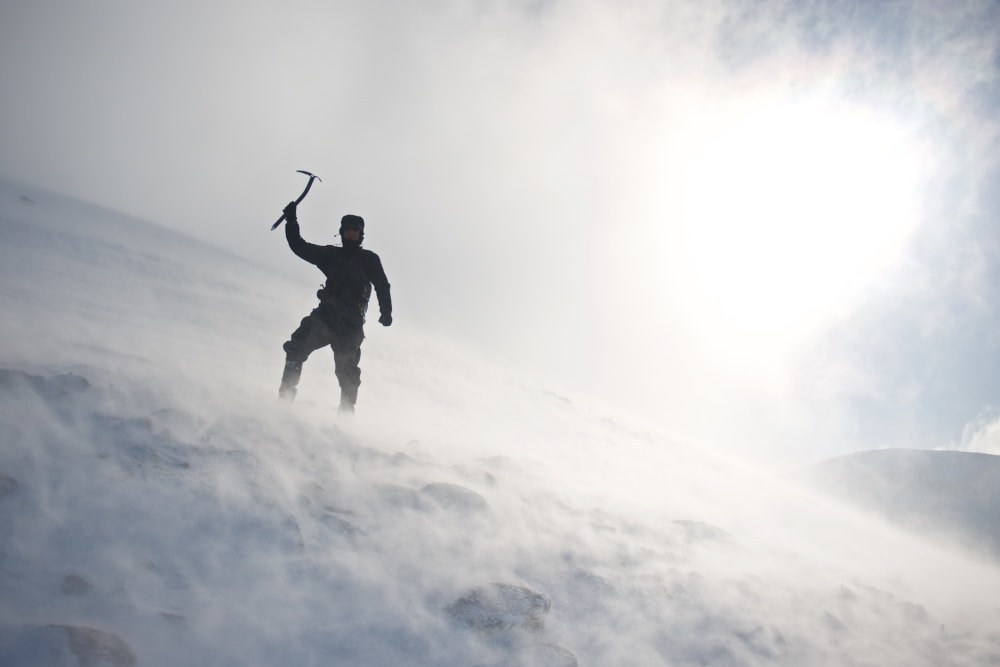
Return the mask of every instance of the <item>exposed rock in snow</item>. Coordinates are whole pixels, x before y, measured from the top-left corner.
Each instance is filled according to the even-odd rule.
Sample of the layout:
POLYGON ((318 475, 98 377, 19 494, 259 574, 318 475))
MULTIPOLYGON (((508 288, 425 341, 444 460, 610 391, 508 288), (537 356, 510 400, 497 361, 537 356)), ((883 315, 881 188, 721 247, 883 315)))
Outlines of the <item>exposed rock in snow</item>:
POLYGON ((18 483, 16 479, 6 474, 0 473, 0 499, 14 492, 18 486, 18 483))
POLYGON ((472 589, 449 605, 446 610, 449 615, 461 624, 471 629, 506 656, 489 667, 577 667, 577 659, 572 651, 546 640, 544 636, 544 618, 553 605, 548 597, 527 587, 503 583, 494 583, 487 586, 472 589))
POLYGON ((551 600, 545 596, 525 587, 502 583, 494 583, 489 586, 473 589, 447 607, 448 614, 477 631, 492 632, 520 629, 532 632, 540 631, 543 626, 543 618, 551 608, 551 600))
POLYGON ((674 520, 673 525, 679 529, 683 535, 685 542, 690 544, 707 543, 725 544, 732 542, 732 538, 726 531, 701 521, 687 520, 674 520))
POLYGON ((0 627, 0 664, 22 667, 131 667, 137 664, 137 659, 129 645, 116 634, 87 627, 68 625, 29 625, 14 627, 0 627))
POLYGON ((489 510, 489 504, 483 496, 469 489, 458 485, 446 483, 430 483, 421 488, 421 492, 432 499, 443 508, 450 509, 464 513, 475 513, 489 510))
POLYGON ((93 587, 87 579, 80 575, 76 574, 68 574, 63 579, 61 590, 64 595, 70 595, 77 596, 84 595, 91 591, 93 587))
POLYGON ((0 372, 0 390, 12 390, 24 387, 29 388, 45 398, 52 399, 58 399, 69 394, 82 392, 90 388, 90 384, 84 377, 73 374, 68 374, 45 377, 29 374, 18 370, 3 368, 0 372))

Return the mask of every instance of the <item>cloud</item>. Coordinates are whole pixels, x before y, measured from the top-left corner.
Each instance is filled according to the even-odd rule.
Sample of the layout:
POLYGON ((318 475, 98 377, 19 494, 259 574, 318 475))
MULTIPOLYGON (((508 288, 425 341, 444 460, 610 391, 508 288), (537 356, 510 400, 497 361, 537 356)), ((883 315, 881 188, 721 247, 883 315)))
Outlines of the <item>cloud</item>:
POLYGON ((958 449, 965 451, 1000 455, 1000 417, 995 410, 987 410, 966 425, 962 431, 961 439, 953 444, 958 449))

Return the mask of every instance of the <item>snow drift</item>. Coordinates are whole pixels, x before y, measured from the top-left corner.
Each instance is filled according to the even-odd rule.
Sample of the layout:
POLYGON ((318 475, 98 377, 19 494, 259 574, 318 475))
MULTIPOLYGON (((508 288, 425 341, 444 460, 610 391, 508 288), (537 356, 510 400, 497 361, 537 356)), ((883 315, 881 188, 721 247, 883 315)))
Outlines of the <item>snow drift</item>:
POLYGON ((1000 574, 995 565, 886 527, 772 476, 692 448, 605 409, 532 385, 408 329, 404 317, 388 331, 370 331, 364 350, 362 396, 353 420, 337 420, 332 360, 318 353, 307 365, 296 406, 275 402, 282 340, 310 306, 311 286, 124 215, 7 184, 0 188, 0 340, 0 663, 24 665, 545 665, 980 665, 1000 661, 1000 574))

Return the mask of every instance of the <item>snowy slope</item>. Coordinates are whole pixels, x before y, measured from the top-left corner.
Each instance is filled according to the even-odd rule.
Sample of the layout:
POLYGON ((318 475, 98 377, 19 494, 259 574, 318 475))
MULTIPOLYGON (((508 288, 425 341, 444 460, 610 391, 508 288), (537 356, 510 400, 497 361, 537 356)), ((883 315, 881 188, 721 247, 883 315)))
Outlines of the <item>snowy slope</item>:
POLYGON ((1000 456, 971 452, 892 449, 860 452, 819 463, 803 471, 803 476, 825 491, 878 514, 892 522, 918 533, 939 535, 1000 559, 1000 456))
POLYGON ((0 438, 0 665, 871 665, 982 665, 1000 662, 1000 571, 992 565, 888 528, 770 476, 703 453, 602 409, 532 385, 408 329, 404 316, 391 329, 371 328, 364 352, 362 396, 354 420, 337 420, 332 360, 321 352, 308 362, 298 405, 276 403, 281 343, 310 305, 314 285, 276 274, 162 229, 77 202, 4 184, 0 189, 0 438))

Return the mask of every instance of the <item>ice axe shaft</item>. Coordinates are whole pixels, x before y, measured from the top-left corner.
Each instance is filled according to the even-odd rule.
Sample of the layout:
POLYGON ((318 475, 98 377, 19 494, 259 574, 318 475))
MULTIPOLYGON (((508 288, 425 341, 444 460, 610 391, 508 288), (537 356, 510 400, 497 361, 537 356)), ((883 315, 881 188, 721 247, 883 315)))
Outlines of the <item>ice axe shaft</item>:
MULTIPOLYGON (((307 175, 309 178, 307 185, 299 197, 294 201, 297 206, 305 197, 308 193, 312 185, 314 180, 321 180, 318 176, 307 171, 301 170, 297 170, 297 173, 301 173, 307 175)), ((278 219, 271 227, 272 231, 278 227, 286 218, 285 214, 283 214, 278 219)))

